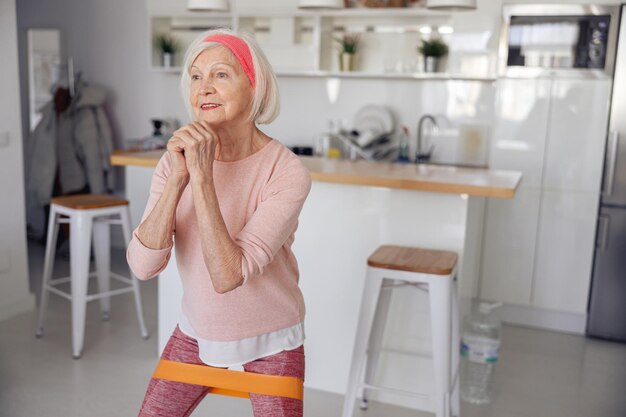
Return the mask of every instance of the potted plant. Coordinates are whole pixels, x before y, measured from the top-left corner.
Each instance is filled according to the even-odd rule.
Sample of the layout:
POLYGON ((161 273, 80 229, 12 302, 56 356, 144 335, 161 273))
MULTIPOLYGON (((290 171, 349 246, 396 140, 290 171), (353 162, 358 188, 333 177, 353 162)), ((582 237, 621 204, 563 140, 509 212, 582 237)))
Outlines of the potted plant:
POLYGON ((358 49, 360 40, 360 34, 354 34, 346 33, 340 38, 335 38, 335 40, 340 46, 340 55, 339 59, 341 71, 350 71, 354 70, 354 57, 358 49))
POLYGON ((179 50, 179 43, 177 39, 170 35, 166 33, 160 33, 154 36, 154 44, 156 49, 160 51, 162 57, 162 61, 163 67, 168 68, 172 66, 174 54, 179 50))
POLYGON ((436 72, 438 71, 440 59, 448 54, 448 45, 439 37, 434 37, 427 40, 422 40, 422 44, 418 47, 418 51, 424 56, 425 72, 436 72))

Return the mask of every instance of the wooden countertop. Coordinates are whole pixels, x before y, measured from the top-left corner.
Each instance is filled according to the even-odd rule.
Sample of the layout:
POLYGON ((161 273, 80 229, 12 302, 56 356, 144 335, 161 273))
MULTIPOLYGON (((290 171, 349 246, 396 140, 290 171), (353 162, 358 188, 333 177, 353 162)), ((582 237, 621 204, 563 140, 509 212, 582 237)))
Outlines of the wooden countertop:
POLYGON ((130 166, 155 167, 161 157, 165 152, 164 148, 159 150, 145 151, 134 151, 114 150, 111 159, 111 164, 115 166, 130 166))
MULTIPOLYGON (((512 198, 521 179, 521 172, 422 164, 401 164, 375 161, 352 161, 303 156, 301 160, 310 171, 312 179, 316 181, 344 184, 360 185, 457 194, 501 198, 512 198)), ((138 152, 118 151, 111 156, 112 165, 123 166, 132 166, 155 167, 165 150, 138 152)))

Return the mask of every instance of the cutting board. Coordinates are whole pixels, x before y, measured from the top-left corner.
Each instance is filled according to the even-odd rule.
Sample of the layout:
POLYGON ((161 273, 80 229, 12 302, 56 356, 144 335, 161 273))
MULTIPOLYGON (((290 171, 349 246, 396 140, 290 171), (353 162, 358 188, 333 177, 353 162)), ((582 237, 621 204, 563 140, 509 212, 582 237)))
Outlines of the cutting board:
POLYGON ((457 149, 457 154, 456 158, 459 164, 475 166, 488 166, 488 137, 489 131, 486 125, 477 125, 465 124, 460 126, 460 132, 457 149))
POLYGON ((428 136, 428 142, 432 142, 434 146, 430 162, 440 164, 444 164, 483 167, 488 166, 488 140, 489 130, 486 125, 476 124, 462 124, 454 128, 442 129, 428 136))

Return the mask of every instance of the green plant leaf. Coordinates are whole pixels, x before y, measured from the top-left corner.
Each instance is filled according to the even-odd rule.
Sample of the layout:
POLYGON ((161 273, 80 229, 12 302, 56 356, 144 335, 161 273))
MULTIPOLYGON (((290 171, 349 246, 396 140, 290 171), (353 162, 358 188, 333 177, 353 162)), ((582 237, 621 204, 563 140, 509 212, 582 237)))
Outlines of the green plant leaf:
POLYGON ((159 33, 154 36, 154 44, 155 48, 159 50, 162 53, 174 53, 179 50, 180 46, 178 40, 174 37, 166 33, 159 33))
POLYGON ((341 52, 353 54, 357 52, 359 46, 360 38, 360 34, 355 34, 346 33, 342 37, 338 38, 333 38, 339 45, 341 49, 341 52))
POLYGON ((428 40, 422 40, 421 46, 418 46, 418 51, 422 54, 427 57, 435 57, 439 58, 448 54, 448 47, 446 43, 442 39, 438 37, 434 37, 428 40))

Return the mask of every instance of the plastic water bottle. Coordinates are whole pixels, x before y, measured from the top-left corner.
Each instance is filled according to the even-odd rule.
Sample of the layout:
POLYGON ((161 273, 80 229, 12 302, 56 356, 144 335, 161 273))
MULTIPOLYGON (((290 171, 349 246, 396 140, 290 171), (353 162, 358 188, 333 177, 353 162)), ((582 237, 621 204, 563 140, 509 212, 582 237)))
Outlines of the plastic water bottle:
POLYGON ((465 318, 461 346, 461 374, 460 389, 461 397, 464 401, 475 404, 485 404, 491 401, 493 390, 493 371, 499 357, 501 325, 497 316, 491 311, 502 304, 480 303, 477 310, 465 318))

